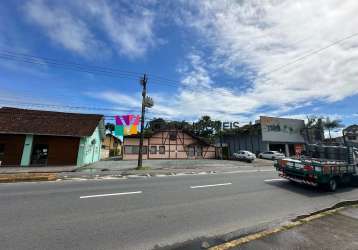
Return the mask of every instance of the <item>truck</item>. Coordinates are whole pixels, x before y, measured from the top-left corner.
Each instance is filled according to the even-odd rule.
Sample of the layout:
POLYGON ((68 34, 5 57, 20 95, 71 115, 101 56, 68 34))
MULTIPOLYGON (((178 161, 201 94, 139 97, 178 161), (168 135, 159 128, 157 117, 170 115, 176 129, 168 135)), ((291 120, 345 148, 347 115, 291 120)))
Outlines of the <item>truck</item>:
POLYGON ((317 187, 320 186, 332 192, 336 191, 338 184, 351 184, 355 185, 358 184, 358 174, 357 172, 358 168, 357 164, 358 160, 358 149, 353 147, 340 146, 340 147, 335 146, 315 145, 306 145, 307 151, 304 151, 300 157, 277 159, 274 164, 275 168, 279 172, 279 176, 294 182, 317 187))

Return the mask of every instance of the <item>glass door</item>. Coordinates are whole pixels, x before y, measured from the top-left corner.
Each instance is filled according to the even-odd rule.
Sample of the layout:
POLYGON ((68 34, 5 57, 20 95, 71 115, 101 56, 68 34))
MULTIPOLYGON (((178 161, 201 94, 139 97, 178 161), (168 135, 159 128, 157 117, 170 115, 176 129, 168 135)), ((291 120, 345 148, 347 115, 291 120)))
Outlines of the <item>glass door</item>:
POLYGON ((48 145, 46 144, 35 144, 33 148, 31 160, 31 165, 47 165, 48 157, 48 145))
POLYGON ((3 165, 4 157, 5 145, 4 144, 0 144, 0 166, 3 165))

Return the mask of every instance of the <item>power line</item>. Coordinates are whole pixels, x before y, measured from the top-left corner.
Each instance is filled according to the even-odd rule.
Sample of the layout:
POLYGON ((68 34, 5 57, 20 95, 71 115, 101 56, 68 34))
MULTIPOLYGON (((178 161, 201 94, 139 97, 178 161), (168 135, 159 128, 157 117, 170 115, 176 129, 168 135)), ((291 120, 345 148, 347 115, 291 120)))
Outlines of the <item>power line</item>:
MULTIPOLYGON (((102 74, 111 77, 126 77, 132 80, 134 76, 136 80, 141 77, 142 73, 111 68, 81 64, 66 61, 62 61, 45 57, 40 57, 32 55, 3 50, 4 51, 0 51, 0 59, 5 59, 18 61, 28 63, 42 65, 48 65, 55 66, 87 73, 98 74, 102 74)), ((309 57, 319 53, 337 44, 341 43, 354 37, 358 35, 358 32, 333 42, 328 45, 318 49, 314 50, 276 68, 266 72, 263 72, 260 76, 268 75, 278 71, 282 69, 292 65, 309 57)), ((153 74, 149 74, 150 78, 153 78, 153 84, 168 86, 179 87, 183 87, 181 82, 174 80, 161 76, 153 74)))
MULTIPOLYGON (((64 119, 69 118, 72 120, 82 120, 86 119, 84 117, 76 116, 72 116, 73 114, 84 115, 99 115, 104 117, 106 121, 112 120, 114 121, 116 116, 114 115, 98 114, 93 114, 71 113, 59 111, 41 110, 33 110, 29 109, 24 113, 17 113, 16 111, 12 110, 13 111, 7 110, 2 110, 0 107, 0 117, 5 115, 12 118, 16 119, 20 117, 23 117, 37 119, 41 118, 46 119, 55 119, 53 118, 60 119, 58 118, 64 119), (58 114, 41 113, 37 113, 42 111, 47 112, 53 112, 58 114)), ((153 118, 147 118, 143 120, 146 122, 150 122, 159 118, 151 117, 153 118)), ((179 121, 160 118, 166 122, 177 122, 179 121)))
MULTIPOLYGON (((28 63, 32 64, 43 65, 41 66, 47 65, 86 73, 97 74, 106 76, 111 77, 118 77, 125 78, 133 80, 134 78, 137 79, 141 76, 141 73, 131 71, 127 71, 102 67, 81 64, 69 62, 62 62, 58 60, 30 55, 26 54, 16 53, 8 51, 0 51, 0 59, 5 59, 28 63)), ((312 51, 272 70, 259 74, 259 76, 267 76, 273 73, 290 66, 295 64, 307 58, 319 53, 336 45, 352 38, 358 35, 358 32, 351 35, 335 41, 326 46, 320 48, 312 51)), ((192 90, 191 93, 194 93, 195 89, 191 86, 184 86, 181 82, 153 74, 149 76, 155 80, 151 83, 153 84, 174 87, 179 87, 192 90)), ((226 93, 224 92, 220 95, 229 96, 234 96, 234 93, 226 93)))
POLYGON ((51 104, 37 103, 29 102, 25 102, 13 101, 4 99, 0 99, 0 103, 12 103, 16 105, 21 105, 31 107, 29 106, 48 108, 55 108, 53 109, 62 108, 68 109, 87 110, 106 111, 116 112, 131 111, 136 110, 133 108, 134 109, 125 108, 121 109, 113 108, 99 107, 79 106, 63 105, 51 104))
POLYGON ((351 35, 335 41, 326 46, 320 48, 315 50, 313 50, 304 55, 297 58, 290 62, 284 64, 276 68, 269 71, 265 72, 259 75, 264 75, 266 76, 278 71, 282 69, 297 63, 309 57, 319 53, 336 45, 352 38, 356 36, 358 36, 358 33, 355 33, 351 35))
MULTIPOLYGON (((277 67, 269 71, 264 72, 258 75, 261 76, 267 76, 273 73, 290 66, 295 64, 303 60, 321 52, 330 48, 345 41, 353 38, 357 36, 358 36, 358 33, 354 33, 341 39, 333 41, 333 42, 323 47, 316 49, 314 49, 305 54, 302 55, 296 58, 291 61, 277 67)), ((171 86, 177 86, 182 83, 162 77, 153 77, 160 80, 163 80, 167 82, 166 85, 171 86)))
POLYGON ((21 57, 2 53, 0 51, 0 59, 12 60, 13 61, 31 64, 33 65, 46 66, 50 66, 62 69, 92 74, 106 76, 108 77, 121 78, 133 80, 134 79, 138 79, 138 77, 132 76, 126 74, 113 72, 107 70, 93 69, 88 68, 84 67, 71 65, 63 63, 50 61, 42 61, 38 59, 32 58, 21 57))
POLYGON ((132 71, 122 70, 118 69, 92 65, 85 64, 81 64, 73 62, 60 60, 46 57, 41 57, 28 54, 20 53, 7 50, 0 50, 0 55, 11 57, 24 58, 36 61, 40 63, 43 62, 52 64, 56 64, 69 66, 87 69, 90 70, 102 72, 119 73, 124 75, 140 77, 141 73, 132 71))
MULTIPOLYGON (((40 57, 32 55, 14 52, 6 50, 0 50, 0 59, 10 60, 13 61, 35 65, 44 66, 50 66, 67 70, 77 71, 78 72, 87 73, 109 77, 130 79, 131 80, 139 80, 142 74, 138 72, 129 71, 112 68, 81 64, 44 57, 40 57)), ((158 85, 178 87, 178 85, 180 82, 166 78, 157 75, 153 75, 153 78, 158 80, 153 82, 153 84, 158 85), (167 81, 164 83, 163 81, 167 81)))

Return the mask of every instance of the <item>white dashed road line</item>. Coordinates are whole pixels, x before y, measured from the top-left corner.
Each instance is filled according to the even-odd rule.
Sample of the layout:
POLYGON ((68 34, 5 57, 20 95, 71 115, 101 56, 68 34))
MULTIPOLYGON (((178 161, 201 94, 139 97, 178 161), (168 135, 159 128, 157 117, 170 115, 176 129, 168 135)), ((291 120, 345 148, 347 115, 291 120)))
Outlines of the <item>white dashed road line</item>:
POLYGON ((238 170, 225 172, 221 172, 224 174, 228 174, 243 173, 249 173, 264 172, 273 172, 277 170, 274 169, 263 169, 259 170, 238 170))
POLYGON ((219 184, 212 184, 208 185, 194 186, 190 186, 191 189, 202 188, 210 187, 221 186, 225 186, 233 184, 231 183, 223 183, 219 184))
POLYGON ((114 193, 104 194, 92 195, 84 196, 80 196, 80 199, 89 198, 103 197, 110 196, 128 195, 133 194, 139 194, 143 192, 141 191, 135 191, 133 192, 114 193))

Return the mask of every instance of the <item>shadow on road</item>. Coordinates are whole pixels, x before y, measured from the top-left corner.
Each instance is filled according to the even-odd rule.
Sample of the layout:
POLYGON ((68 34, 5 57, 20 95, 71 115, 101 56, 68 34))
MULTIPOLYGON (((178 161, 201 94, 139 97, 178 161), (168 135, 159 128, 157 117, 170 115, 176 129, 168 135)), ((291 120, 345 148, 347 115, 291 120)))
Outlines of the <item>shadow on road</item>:
POLYGON ((328 195, 344 193, 349 192, 355 189, 355 187, 346 186, 340 185, 336 191, 335 192, 331 192, 327 191, 324 187, 317 186, 319 187, 314 187, 289 181, 285 182, 279 181, 281 182, 273 182, 265 183, 269 185, 270 185, 287 190, 292 192, 310 197, 326 196, 328 195))

